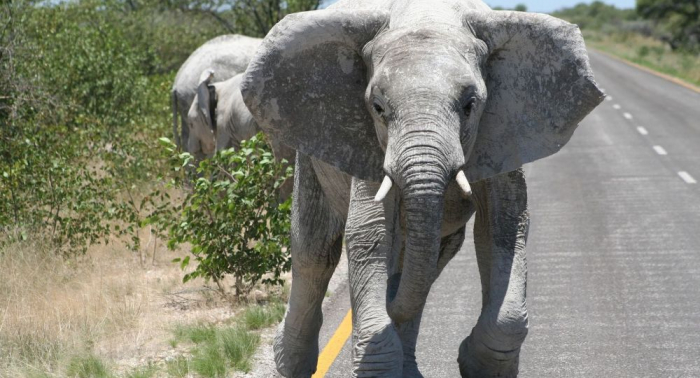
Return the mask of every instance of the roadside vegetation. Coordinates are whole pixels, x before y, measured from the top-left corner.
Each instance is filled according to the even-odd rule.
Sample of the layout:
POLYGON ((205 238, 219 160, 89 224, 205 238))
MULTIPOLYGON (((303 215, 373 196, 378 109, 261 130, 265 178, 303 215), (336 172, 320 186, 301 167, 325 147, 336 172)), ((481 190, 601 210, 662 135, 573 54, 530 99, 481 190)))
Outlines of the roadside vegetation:
POLYGON ((238 151, 225 151, 192 169, 193 158, 172 144, 169 93, 176 70, 192 51, 209 39, 227 32, 261 36, 286 13, 318 7, 318 2, 310 0, 288 1, 254 0, 246 1, 76 0, 71 2, 19 0, 0 2, 0 377, 116 377, 217 376, 251 368, 251 355, 264 337, 263 329, 279 322, 286 297, 283 285, 290 266, 288 247, 290 202, 279 203, 276 188, 292 173, 288 162, 275 163, 263 134, 251 139, 238 151), (196 342, 180 333, 192 327, 212 330, 214 337, 196 342))
POLYGON ((599 50, 666 74, 677 77, 692 84, 700 86, 700 2, 693 0, 674 1, 666 0, 638 0, 636 9, 619 9, 598 0, 590 4, 581 3, 571 8, 564 8, 552 14, 576 24, 582 29, 587 45, 599 50))

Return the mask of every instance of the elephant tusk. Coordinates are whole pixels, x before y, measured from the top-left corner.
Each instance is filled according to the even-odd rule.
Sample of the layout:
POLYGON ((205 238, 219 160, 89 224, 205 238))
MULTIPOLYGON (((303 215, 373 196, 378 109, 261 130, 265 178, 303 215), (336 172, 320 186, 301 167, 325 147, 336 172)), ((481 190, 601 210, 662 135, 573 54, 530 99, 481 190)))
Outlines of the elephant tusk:
POLYGON ((471 196, 472 192, 471 187, 466 176, 462 170, 460 170, 456 177, 456 180, 465 197, 471 196))
POLYGON ((390 190, 392 186, 392 182, 389 176, 385 176, 381 185, 374 199, 375 202, 382 202, 390 190))

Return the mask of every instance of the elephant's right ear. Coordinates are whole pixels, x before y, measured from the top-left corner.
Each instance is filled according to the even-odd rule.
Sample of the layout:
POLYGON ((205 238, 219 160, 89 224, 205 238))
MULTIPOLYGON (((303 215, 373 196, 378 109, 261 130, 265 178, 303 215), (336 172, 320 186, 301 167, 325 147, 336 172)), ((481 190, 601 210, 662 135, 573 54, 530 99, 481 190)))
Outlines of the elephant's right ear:
POLYGON ((384 154, 378 142, 373 121, 365 105, 364 96, 367 85, 367 72, 362 54, 363 47, 385 27, 389 19, 387 14, 377 11, 349 11, 329 9, 288 15, 272 29, 261 45, 246 72, 241 88, 244 101, 263 130, 277 136, 282 142, 299 151, 328 163, 351 175, 364 179, 382 180, 384 154))

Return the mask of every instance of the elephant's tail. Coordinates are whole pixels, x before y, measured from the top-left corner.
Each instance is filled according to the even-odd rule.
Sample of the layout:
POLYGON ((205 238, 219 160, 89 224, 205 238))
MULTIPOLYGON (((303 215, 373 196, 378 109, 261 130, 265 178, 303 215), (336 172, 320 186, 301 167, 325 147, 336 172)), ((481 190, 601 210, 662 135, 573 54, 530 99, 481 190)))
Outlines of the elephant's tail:
POLYGON ((181 148, 181 142, 179 132, 178 123, 178 119, 179 113, 178 111, 177 90, 173 88, 171 92, 171 104, 173 120, 173 139, 177 146, 181 148))

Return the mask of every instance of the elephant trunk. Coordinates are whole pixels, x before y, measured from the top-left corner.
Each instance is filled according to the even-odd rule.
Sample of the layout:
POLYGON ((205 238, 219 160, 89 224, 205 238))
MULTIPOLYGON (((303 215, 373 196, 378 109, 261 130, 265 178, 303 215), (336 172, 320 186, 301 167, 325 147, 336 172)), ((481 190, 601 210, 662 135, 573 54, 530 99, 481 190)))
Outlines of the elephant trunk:
POLYGON ((444 195, 448 180, 461 162, 448 161, 448 155, 442 153, 441 143, 436 142, 432 145, 423 138, 420 146, 412 148, 399 157, 396 175, 401 184, 406 237, 405 250, 400 280, 396 294, 387 304, 387 312, 395 323, 403 323, 411 320, 420 312, 425 303, 432 284, 437 277, 437 267, 441 238, 441 228, 443 213, 444 195))

